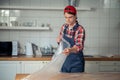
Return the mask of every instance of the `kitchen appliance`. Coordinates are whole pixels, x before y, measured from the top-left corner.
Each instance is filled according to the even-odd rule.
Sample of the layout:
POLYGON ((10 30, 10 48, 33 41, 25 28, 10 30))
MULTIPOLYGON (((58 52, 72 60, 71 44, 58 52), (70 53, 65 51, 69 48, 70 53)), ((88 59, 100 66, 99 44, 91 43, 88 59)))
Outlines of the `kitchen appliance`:
POLYGON ((18 54, 18 50, 19 52, 18 47, 18 41, 0 41, 0 56, 17 56, 18 54))
POLYGON ((42 54, 38 46, 33 43, 29 42, 26 42, 25 49, 26 52, 24 53, 28 56, 42 56, 42 54))

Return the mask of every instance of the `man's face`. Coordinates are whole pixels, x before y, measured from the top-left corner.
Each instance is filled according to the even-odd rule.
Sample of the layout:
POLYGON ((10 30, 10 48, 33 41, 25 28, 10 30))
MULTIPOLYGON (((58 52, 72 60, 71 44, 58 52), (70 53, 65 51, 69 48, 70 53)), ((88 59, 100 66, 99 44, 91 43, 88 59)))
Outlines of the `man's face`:
POLYGON ((73 15, 68 13, 66 13, 64 14, 65 18, 67 24, 72 25, 76 22, 76 16, 73 15))

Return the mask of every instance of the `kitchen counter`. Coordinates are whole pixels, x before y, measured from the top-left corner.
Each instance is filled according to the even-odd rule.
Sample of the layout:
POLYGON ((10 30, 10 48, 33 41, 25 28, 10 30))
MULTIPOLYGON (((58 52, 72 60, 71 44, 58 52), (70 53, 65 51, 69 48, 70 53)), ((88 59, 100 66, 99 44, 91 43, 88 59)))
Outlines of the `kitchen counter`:
MULTIPOLYGON (((58 74, 50 78, 49 80, 120 80, 120 73, 62 73, 58 74)), ((19 80, 27 76, 29 74, 16 74, 16 76, 15 80, 19 80)), ((45 77, 47 77, 46 75, 45 77)))
MULTIPOLYGON (((42 56, 44 57, 36 56, 37 57, 33 56, 13 56, 11 57, 0 57, 0 61, 50 61, 52 57, 53 56, 42 56)), ((120 57, 85 57, 85 61, 120 61, 120 57)))
POLYGON ((19 80, 29 75, 30 74, 16 74, 15 80, 19 80))
POLYGON ((38 56, 34 57, 36 56, 15 56, 9 57, 11 56, 7 57, 0 57, 0 61, 50 61, 51 60, 51 56, 46 56, 42 57, 38 56))

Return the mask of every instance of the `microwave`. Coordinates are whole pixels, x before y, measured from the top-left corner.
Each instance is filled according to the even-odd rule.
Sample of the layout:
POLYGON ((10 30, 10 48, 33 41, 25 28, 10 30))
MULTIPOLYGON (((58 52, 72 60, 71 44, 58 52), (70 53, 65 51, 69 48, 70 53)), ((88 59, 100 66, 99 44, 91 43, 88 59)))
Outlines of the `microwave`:
POLYGON ((18 41, 0 41, 0 56, 17 56, 18 54, 18 41))

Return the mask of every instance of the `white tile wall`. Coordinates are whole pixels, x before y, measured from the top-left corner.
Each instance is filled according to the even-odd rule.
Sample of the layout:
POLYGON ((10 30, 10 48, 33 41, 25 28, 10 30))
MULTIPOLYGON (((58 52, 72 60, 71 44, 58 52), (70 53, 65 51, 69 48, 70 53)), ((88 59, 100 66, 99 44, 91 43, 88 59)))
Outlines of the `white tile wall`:
POLYGON ((0 41, 9 41, 10 39, 10 31, 8 31, 0 30, 0 41))
MULTIPOLYGON (((105 6, 104 1, 105 0, 80 0, 79 8, 80 6, 85 7, 83 6, 92 7, 96 9, 93 11, 78 11, 78 20, 83 27, 85 28, 86 32, 86 37, 84 53, 85 54, 103 55, 120 54, 120 7, 118 6, 119 2, 118 4, 117 2, 117 6, 113 5, 115 2, 112 2, 112 0, 107 0, 110 2, 109 4, 105 6), (113 4, 111 6, 110 8, 110 4, 113 4)), ((43 47, 49 44, 54 45, 52 46, 57 46, 56 39, 57 35, 59 34, 59 30, 62 25, 65 21, 64 19, 63 12, 61 11, 41 11, 33 10, 35 11, 28 10, 30 11, 24 11, 25 10, 21 11, 21 13, 23 15, 17 15, 23 18, 20 20, 26 19, 26 18, 32 21, 37 21, 37 26, 41 26, 41 24, 50 24, 52 30, 48 31, 30 31, 20 30, 14 31, 10 30, 0 30, 0 41, 14 40, 18 40, 23 48, 24 48, 25 42, 29 41, 34 43, 41 47, 43 47)), ((27 1, 29 0, 22 0, 19 5, 18 2, 21 0, 13 0, 17 2, 16 3, 12 3, 12 0, 11 3, 12 5, 17 6, 18 4, 18 6, 22 4, 24 6, 45 7, 43 6, 55 7, 53 6, 59 7, 63 7, 67 5, 67 0, 34 0, 27 1), (28 2, 30 3, 27 3, 28 2)), ((3 2, 8 0, 1 0, 5 5, 5 2, 3 2)), ((1 2, 0 5, 2 5, 1 2)))

